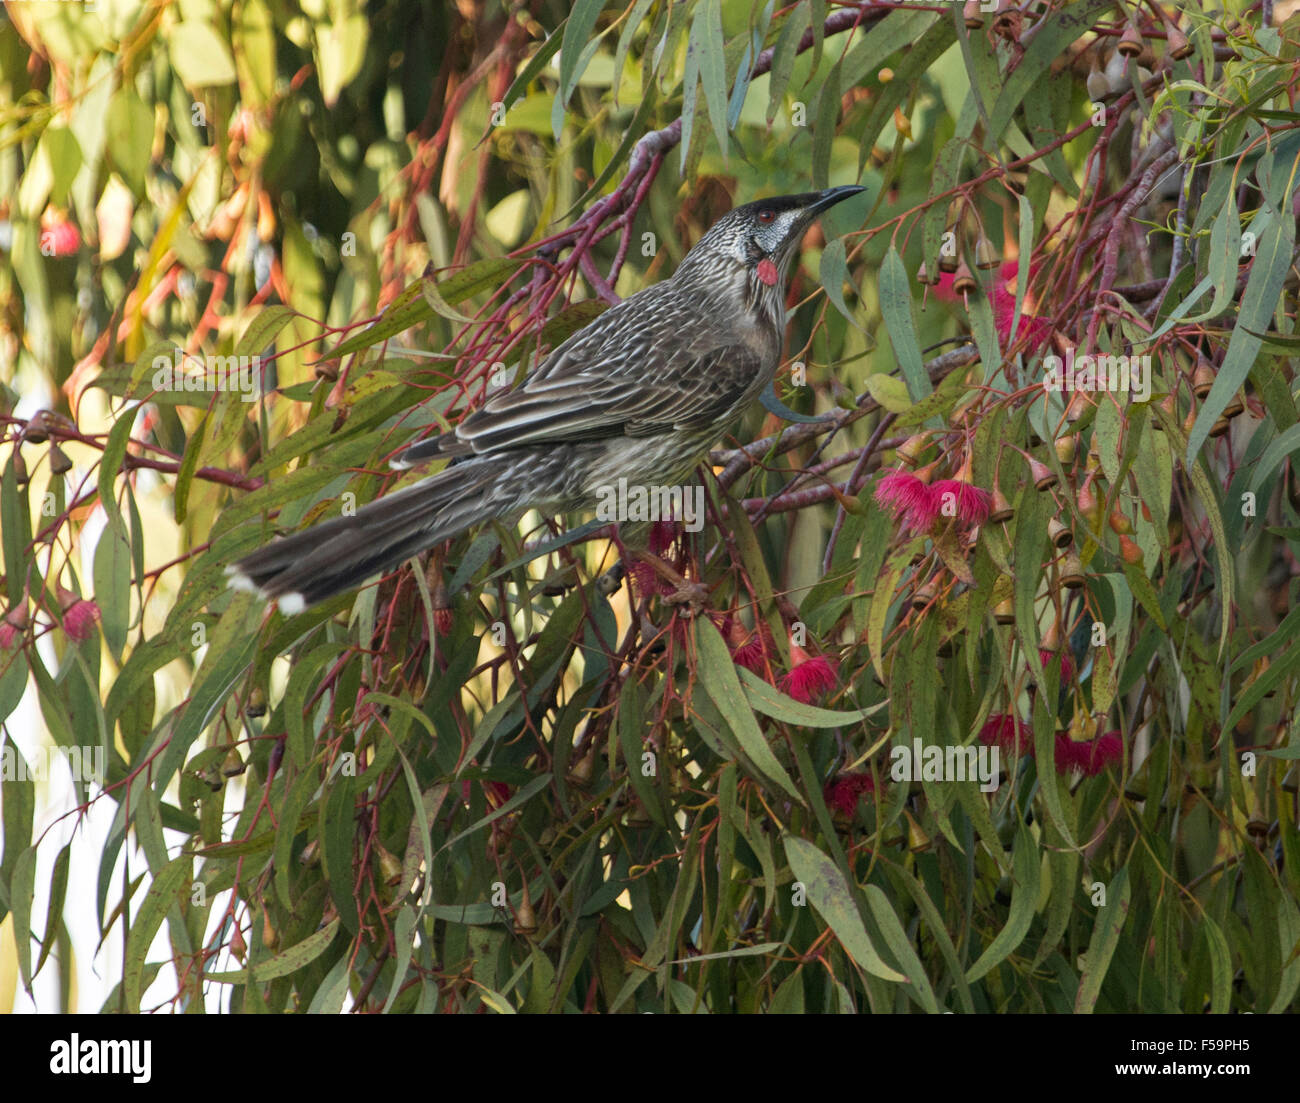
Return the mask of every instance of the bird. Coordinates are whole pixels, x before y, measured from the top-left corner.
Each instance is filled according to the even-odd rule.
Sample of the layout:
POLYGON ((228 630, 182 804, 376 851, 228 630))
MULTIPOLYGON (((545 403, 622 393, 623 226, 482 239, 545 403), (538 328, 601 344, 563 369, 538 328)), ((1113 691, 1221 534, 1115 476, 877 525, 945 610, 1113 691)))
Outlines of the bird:
POLYGON ((784 345, 787 277, 805 232, 825 210, 865 190, 858 185, 761 199, 734 208, 711 225, 668 277, 615 304, 557 346, 516 387, 493 394, 448 432, 414 443, 389 462, 400 470, 440 460, 450 461, 441 471, 352 512, 274 540, 226 568, 230 585, 274 601, 287 616, 353 588, 476 525, 493 520, 512 522, 532 508, 551 516, 592 509, 602 491, 624 479, 628 486, 668 486, 686 482, 714 445, 774 379, 784 345))

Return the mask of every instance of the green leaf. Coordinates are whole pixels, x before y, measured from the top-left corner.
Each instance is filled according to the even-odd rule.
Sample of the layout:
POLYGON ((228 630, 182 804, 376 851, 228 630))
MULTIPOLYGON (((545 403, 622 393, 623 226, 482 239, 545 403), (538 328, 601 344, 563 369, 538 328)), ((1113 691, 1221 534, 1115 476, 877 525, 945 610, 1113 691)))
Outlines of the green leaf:
POLYGON ((1222 1015, 1230 1012, 1231 992, 1234 974, 1229 946, 1222 931, 1209 914, 1202 912, 1197 918, 1197 925, 1204 934, 1211 958, 1212 984, 1210 1014, 1222 1015))
POLYGON ((144 198, 147 174, 151 163, 154 132, 154 112, 143 100, 130 83, 126 83, 114 93, 106 115, 107 140, 105 144, 105 155, 137 199, 144 198))
POLYGON ((907 383, 897 377, 882 373, 876 373, 867 377, 865 381, 866 390, 877 403, 888 412, 902 414, 911 410, 914 404, 909 396, 907 383))
POLYGON ((1131 890, 1128 878, 1128 868, 1126 864, 1115 874, 1106 890, 1106 904, 1098 910, 1075 1000, 1074 1010, 1075 1014, 1091 1014, 1094 1010, 1104 979, 1117 945, 1128 914, 1131 890))
MULTIPOLYGON (((954 409, 965 397, 972 384, 968 381, 969 368, 951 372, 930 395, 914 403, 908 402, 907 408, 899 410, 893 424, 895 428, 900 429, 922 424, 933 417, 948 418, 954 409)), ((887 377, 877 375, 868 377, 867 383, 868 389, 872 389, 872 381, 887 377)), ((882 401, 880 405, 891 408, 882 401)))
POLYGON ((879 886, 869 883, 864 889, 866 900, 886 942, 896 959, 900 961, 913 987, 912 991, 925 1011, 933 1015, 941 1012, 934 992, 921 961, 912 946, 912 942, 899 919, 890 900, 879 886))
POLYGON ((612 86, 615 103, 618 103, 618 95, 627 55, 634 37, 655 0, 636 0, 624 24, 615 51, 612 86))
POLYGON ((27 847, 19 855, 7 884, 13 919, 13 934, 20 976, 25 990, 30 994, 32 974, 31 961, 31 909, 33 901, 37 847, 27 847))
POLYGON ((925 371, 925 362, 921 355, 921 346, 916 336, 916 325, 912 318, 912 290, 902 258, 891 244, 880 269, 879 284, 880 310, 894 355, 913 400, 918 402, 931 392, 930 378, 925 371))
POLYGON ((127 530, 117 503, 114 484, 117 476, 123 469, 131 431, 135 421, 137 411, 134 407, 122 412, 110 431, 100 461, 98 476, 98 490, 100 503, 113 527, 124 534, 127 530))
POLYGON ((16 649, 8 652, 0 651, 0 723, 8 718, 17 707, 25 693, 28 680, 28 667, 25 652, 16 649))
POLYGON ((93 568, 94 595, 101 612, 101 624, 105 641, 114 657, 120 661, 128 633, 131 589, 131 548, 124 531, 110 525, 103 530, 95 550, 93 568))
POLYGON ((40 956, 33 974, 39 974, 45 962, 55 945, 63 920, 63 910, 66 897, 71 847, 72 843, 68 843, 61 848, 54 862, 47 900, 46 923, 40 956))
POLYGON ((813 122, 813 145, 811 167, 811 175, 814 189, 823 189, 829 186, 829 180, 832 145, 837 133, 841 104, 841 65, 837 62, 832 68, 819 91, 816 116, 813 122))
POLYGON ((329 891, 341 921, 350 931, 357 933, 360 928, 360 918, 355 892, 354 849, 357 832, 357 813, 352 779, 336 773, 330 780, 322 814, 317 824, 322 867, 329 891))
POLYGON ((736 667, 748 702, 755 711, 784 722, 811 728, 834 728, 858 724, 888 705, 887 700, 862 709, 849 711, 836 711, 798 702, 775 688, 748 669, 736 667))
POLYGON ((292 974, 318 958, 330 945, 339 929, 340 920, 336 918, 325 926, 288 949, 268 959, 256 962, 249 968, 217 973, 204 973, 204 981, 234 984, 261 983, 292 974))
POLYGON ((966 972, 966 980, 971 983, 979 979, 1004 960, 1019 946, 1028 932, 1034 916, 1039 893, 1040 853, 1032 835, 1023 824, 1018 832, 1013 852, 1013 889, 1008 921, 977 960, 966 972))
POLYGON ((282 330, 299 315, 294 310, 282 305, 270 305, 259 310, 245 329, 234 349, 234 356, 252 358, 261 356, 282 330))
POLYGON ((788 834, 783 839, 789 865, 797 880, 803 884, 809 901, 829 926, 847 953, 865 970, 872 975, 891 981, 906 981, 907 977, 885 964, 872 944, 844 877, 838 867, 810 841, 788 834))
POLYGON ((952 189, 958 181, 964 156, 969 143, 961 138, 951 138, 941 149, 935 161, 932 172, 929 200, 922 224, 922 259, 929 274, 938 273, 938 262, 948 208, 948 203, 936 201, 936 197, 952 189))
POLYGON ((882 131, 892 121, 894 111, 913 95, 926 74, 945 51, 954 43, 956 35, 954 24, 933 12, 925 12, 930 17, 929 26, 917 33, 907 52, 895 70, 894 79, 875 90, 871 109, 860 133, 854 136, 860 145, 859 170, 864 167, 882 131))
POLYGON ((1087 35, 1100 16, 1115 6, 1115 0, 1080 0, 1066 7, 1045 12, 1036 26, 1033 41, 1005 80, 1000 94, 990 113, 990 119, 986 142, 993 143, 1000 139, 1015 113, 1046 71, 1064 55, 1070 45, 1087 35))
POLYGON ((801 0, 783 22, 774 49, 769 86, 770 92, 766 118, 769 126, 773 121, 782 103, 791 77, 799 43, 810 22, 810 9, 806 0, 801 0))
MULTIPOLYGON (((1233 558, 1215 488, 1204 468, 1203 462, 1191 462, 1185 468, 1210 525, 1217 568, 1217 596, 1221 611, 1220 628, 1220 655, 1227 645, 1234 599, 1234 575, 1233 558)), ((1153 405, 1153 410, 1160 419, 1170 440, 1181 443, 1183 439, 1181 426, 1171 414, 1158 405, 1153 405)))
MULTIPOLYGON (((389 306, 378 321, 329 350, 321 357, 322 361, 332 360, 367 349, 434 317, 433 309, 423 297, 423 280, 418 280, 403 290, 389 306)), ((525 262, 522 258, 500 257, 478 261, 437 283, 437 291, 445 303, 455 305, 480 292, 496 289, 507 281, 525 262)))
POLYGON ((843 285, 850 280, 846 258, 846 248, 843 238, 835 238, 828 242, 822 253, 819 265, 819 276, 828 298, 836 308, 856 328, 862 328, 844 299, 843 285))
POLYGON ((706 103, 715 137, 725 160, 728 146, 726 70, 720 0, 705 0, 696 10, 692 28, 692 42, 700 51, 699 67, 706 103))
POLYGON ((171 27, 168 39, 169 49, 173 66, 187 88, 194 89, 235 83, 237 75, 232 56, 225 40, 207 23, 192 19, 171 27))
POLYGON ((440 316, 459 323, 469 323, 474 320, 461 313, 445 301, 438 289, 437 282, 430 278, 422 278, 420 282, 422 296, 433 312, 440 316))
POLYGON ((803 801, 792 780, 765 740, 752 710, 746 702, 737 673, 737 669, 717 628, 707 618, 699 617, 691 623, 701 686, 720 714, 744 752, 757 769, 797 801, 803 801))
POLYGON ((189 748, 225 704, 230 690, 243 677, 257 650, 257 626, 263 616, 260 604, 252 593, 236 592, 212 635, 209 647, 195 676, 190 698, 173 729, 168 746, 159 759, 155 774, 157 789, 161 793, 184 760, 189 748))
POLYGON ((183 887, 191 872, 193 858, 188 854, 182 854, 154 873, 152 882, 138 910, 127 927, 123 984, 125 1009, 128 1014, 139 1014, 146 955, 168 911, 177 903, 183 887))
POLYGON ((1271 218, 1259 241, 1256 254, 1242 299, 1238 316, 1222 363, 1210 392, 1202 403, 1188 441, 1186 456, 1190 468, 1208 437, 1210 430, 1232 398, 1245 382, 1258 356, 1262 340, 1254 334, 1267 330, 1281 299, 1282 291, 1290 266, 1295 240, 1295 221, 1293 217, 1271 218))
POLYGON ((604 0, 577 0, 569 19, 565 22, 559 62, 561 101, 566 107, 582 73, 578 63, 604 4, 604 0))

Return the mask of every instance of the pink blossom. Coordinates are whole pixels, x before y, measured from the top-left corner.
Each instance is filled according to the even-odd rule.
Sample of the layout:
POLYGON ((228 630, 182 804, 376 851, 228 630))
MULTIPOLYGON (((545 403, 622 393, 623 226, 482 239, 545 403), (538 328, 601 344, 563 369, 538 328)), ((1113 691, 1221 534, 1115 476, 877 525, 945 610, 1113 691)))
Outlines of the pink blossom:
POLYGON ((660 520, 652 523, 648 539, 648 546, 650 553, 661 557, 674 543, 680 534, 680 526, 676 521, 666 520, 660 520))
POLYGON ((891 511, 904 528, 917 532, 923 532, 929 529, 939 515, 941 501, 932 492, 932 488, 910 472, 898 469, 888 473, 878 482, 875 492, 876 501, 883 507, 891 511))
POLYGON ((866 771, 842 774, 828 782, 823 789, 823 798, 829 809, 850 818, 866 795, 874 795, 876 788, 872 775, 866 771))
POLYGON ((765 677, 766 671, 768 650, 762 627, 751 631, 729 613, 720 625, 720 631, 726 641, 734 663, 761 677, 765 677))
POLYGON ((1095 776, 1114 763, 1121 762, 1123 755, 1123 741, 1118 731, 1112 731, 1099 736, 1089 742, 1079 744, 1076 753, 1077 764, 1086 776, 1095 776))
POLYGON ((48 256, 64 257, 74 254, 80 246, 81 239, 76 224, 66 221, 52 222, 42 231, 40 242, 42 251, 48 256))
POLYGON ((780 687, 787 695, 800 702, 809 703, 817 696, 835 687, 837 680, 837 665, 827 656, 811 656, 802 649, 792 645, 791 650, 792 668, 781 681, 780 687))
POLYGON ((1058 732, 1055 737, 1055 766, 1058 774, 1064 774, 1075 768, 1077 764, 1077 758, 1075 749, 1078 745, 1065 733, 1058 732))
POLYGON ((945 516, 954 516, 962 525, 973 526, 982 524, 987 520, 991 507, 991 496, 989 492, 958 479, 944 479, 931 484, 928 489, 930 494, 939 504, 939 512, 945 516))
POLYGON ((6 621, 0 623, 0 650, 10 650, 16 647, 22 636, 21 630, 10 624, 6 621))
POLYGON ((978 736, 980 742, 987 746, 996 745, 1009 753, 1033 754, 1033 731, 1030 725, 1008 714, 999 714, 991 717, 982 727, 978 736))
MULTIPOLYGON (((1003 346, 1009 344, 1015 308, 1015 293, 1008 285, 1016 281, 1019 275, 1019 263, 1015 260, 1007 260, 1001 265, 998 277, 992 281, 990 300, 996 331, 1003 346)), ((1018 343, 1023 337, 1028 354, 1033 355, 1043 350, 1050 340, 1052 332, 1051 321, 1036 316, 1023 309, 1016 335, 1018 343)), ((933 290, 937 298, 950 303, 961 304, 964 300, 954 289, 955 273, 942 273, 933 290)), ((1036 267, 1031 267, 1031 276, 1037 273, 1036 267)))
POLYGON ((1040 663, 1045 669, 1056 660, 1060 659, 1059 683, 1063 685, 1072 680, 1074 672, 1073 660, 1069 653, 1065 651, 1058 652, 1047 649, 1039 649, 1039 655, 1040 663))
POLYGON ((69 638, 77 642, 81 642, 89 638, 100 618, 100 609, 94 601, 86 599, 78 599, 63 611, 63 627, 69 638))
POLYGON ((1087 741, 1076 742, 1063 732, 1056 735, 1056 765, 1058 773, 1064 773, 1072 769, 1080 770, 1085 776, 1094 777, 1112 764, 1121 761, 1123 756, 1123 741, 1119 731, 1111 731, 1087 741))

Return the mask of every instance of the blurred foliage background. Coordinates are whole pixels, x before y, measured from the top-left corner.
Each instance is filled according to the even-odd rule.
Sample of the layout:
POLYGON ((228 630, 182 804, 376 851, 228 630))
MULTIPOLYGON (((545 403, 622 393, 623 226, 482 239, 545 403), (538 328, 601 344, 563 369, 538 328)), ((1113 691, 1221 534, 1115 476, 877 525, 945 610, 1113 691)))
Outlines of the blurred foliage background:
POLYGON ((1069 2, 935 4, 461 0, 455 3, 9 2, 0 23, 0 542, 3 546, 0 1000, 14 1007, 270 1011, 1286 1011, 1300 989, 1296 587, 1295 241, 1298 24, 1286 4, 1069 2), (419 432, 446 427, 614 299, 667 276, 709 223, 736 202, 854 182, 868 187, 805 239, 779 396, 802 421, 756 410, 704 473, 711 520, 696 537, 659 529, 659 555, 696 588, 691 601, 645 572, 619 580, 611 534, 573 517, 469 534, 370 587, 289 619, 225 588, 224 565, 265 540, 404 484, 385 461, 419 432), (1042 390, 1047 356, 1147 357, 1151 397, 1042 390), (1002 783, 893 775, 894 751, 914 744, 1000 750, 1002 783), (948 487, 957 515, 901 511, 899 495, 948 487), (102 780, 70 772, 71 750, 105 755, 102 780), (255 390, 218 386, 238 366, 255 390))

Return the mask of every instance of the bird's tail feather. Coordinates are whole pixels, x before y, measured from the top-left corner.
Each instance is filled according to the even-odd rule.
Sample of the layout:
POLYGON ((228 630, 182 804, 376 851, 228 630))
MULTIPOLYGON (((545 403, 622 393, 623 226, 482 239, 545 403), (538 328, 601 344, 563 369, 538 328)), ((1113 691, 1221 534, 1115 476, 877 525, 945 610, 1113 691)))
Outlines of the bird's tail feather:
POLYGON ((387 495, 347 516, 335 518, 289 536, 274 541, 227 568, 233 586, 276 600, 287 615, 351 588, 475 524, 502 516, 510 506, 494 493, 504 464, 479 460, 471 464, 459 464, 395 494, 387 495))

